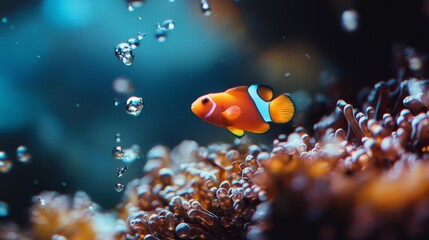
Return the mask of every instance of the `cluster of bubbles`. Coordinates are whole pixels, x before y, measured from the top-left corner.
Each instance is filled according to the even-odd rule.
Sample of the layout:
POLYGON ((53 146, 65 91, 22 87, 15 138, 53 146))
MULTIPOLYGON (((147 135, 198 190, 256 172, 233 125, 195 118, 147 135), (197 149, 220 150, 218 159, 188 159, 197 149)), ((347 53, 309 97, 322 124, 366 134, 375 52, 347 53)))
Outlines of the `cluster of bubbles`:
MULTIPOLYGON (((139 158, 141 154, 141 149, 136 143, 129 148, 124 149, 119 145, 115 146, 112 151, 112 156, 116 159, 120 160, 126 165, 119 168, 117 168, 117 172, 116 175, 118 178, 122 177, 124 173, 128 170, 128 168, 135 160, 139 158)), ((121 183, 117 183, 114 188, 117 192, 121 192, 124 188, 124 185, 121 183)), ((121 141, 120 135, 118 132, 115 136, 115 141, 118 145, 121 141)))
MULTIPOLYGON (((7 153, 3 151, 0 151, 0 172, 3 173, 8 173, 12 168, 13 164, 11 160, 8 157, 7 153)), ((19 146, 18 148, 17 146, 16 154, 17 160, 22 163, 28 163, 31 159, 31 154, 28 152, 27 147, 23 146, 19 146)))
POLYGON ((164 20, 162 23, 158 23, 156 24, 155 37, 158 41, 159 42, 165 42, 167 38, 167 32, 173 30, 175 27, 174 21, 170 19, 166 19, 168 20, 164 20))
POLYGON ((119 60, 123 62, 126 66, 130 66, 133 63, 134 59, 134 54, 132 50, 131 45, 127 42, 123 42, 119 44, 118 44, 115 49, 115 54, 119 60))
POLYGON ((140 41, 145 37, 145 33, 138 33, 136 38, 129 38, 127 42, 123 42, 118 44, 115 49, 115 54, 118 59, 127 66, 133 65, 132 64, 134 60, 134 54, 133 50, 140 46, 140 41))

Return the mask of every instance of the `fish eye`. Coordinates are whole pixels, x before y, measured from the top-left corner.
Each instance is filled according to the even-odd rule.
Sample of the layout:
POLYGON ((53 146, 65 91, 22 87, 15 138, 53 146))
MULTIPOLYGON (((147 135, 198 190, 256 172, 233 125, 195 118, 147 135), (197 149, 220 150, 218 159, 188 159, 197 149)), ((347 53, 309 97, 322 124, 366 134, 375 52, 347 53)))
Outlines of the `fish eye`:
POLYGON ((207 98, 203 98, 205 99, 202 99, 201 103, 202 101, 202 104, 204 104, 208 103, 209 99, 207 98))

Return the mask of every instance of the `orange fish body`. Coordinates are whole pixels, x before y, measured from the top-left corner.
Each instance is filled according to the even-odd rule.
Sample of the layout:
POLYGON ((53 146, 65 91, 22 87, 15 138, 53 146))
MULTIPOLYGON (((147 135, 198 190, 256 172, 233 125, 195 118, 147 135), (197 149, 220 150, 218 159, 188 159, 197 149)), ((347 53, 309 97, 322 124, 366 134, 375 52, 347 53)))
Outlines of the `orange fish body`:
POLYGON ((225 127, 238 137, 242 137, 245 131, 256 133, 266 133, 270 128, 268 122, 285 123, 291 120, 295 112, 295 107, 293 102, 288 95, 283 94, 272 100, 273 92, 271 88, 261 85, 252 85, 248 86, 242 86, 229 89, 224 92, 207 94, 198 98, 191 106, 191 110, 199 117, 205 121, 221 127, 225 127))

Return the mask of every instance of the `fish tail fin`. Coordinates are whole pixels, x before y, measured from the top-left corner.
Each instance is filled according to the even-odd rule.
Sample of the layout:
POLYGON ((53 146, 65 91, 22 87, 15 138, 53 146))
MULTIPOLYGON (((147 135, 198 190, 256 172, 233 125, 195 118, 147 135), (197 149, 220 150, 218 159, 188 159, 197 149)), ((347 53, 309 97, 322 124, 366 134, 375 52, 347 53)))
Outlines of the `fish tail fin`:
POLYGON ((296 110, 295 105, 290 96, 286 94, 282 94, 273 100, 269 103, 269 110, 272 121, 276 123, 284 123, 288 122, 292 119, 294 115, 296 110))

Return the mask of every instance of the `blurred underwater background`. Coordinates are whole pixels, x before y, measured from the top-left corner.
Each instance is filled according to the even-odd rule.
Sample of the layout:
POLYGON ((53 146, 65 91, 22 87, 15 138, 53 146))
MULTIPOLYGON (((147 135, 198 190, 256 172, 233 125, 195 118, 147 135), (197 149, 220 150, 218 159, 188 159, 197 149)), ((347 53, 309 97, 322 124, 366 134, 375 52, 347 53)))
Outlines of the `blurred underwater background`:
POLYGON ((112 150, 117 144, 115 137, 119 132, 122 146, 129 147, 136 143, 140 148, 142 157, 134 161, 120 181, 124 184, 137 177, 141 177, 147 151, 158 143, 171 148, 186 139, 194 140, 202 145, 218 142, 233 142, 235 137, 225 129, 205 123, 190 111, 190 105, 198 97, 207 93, 220 92, 232 87, 257 83, 272 86, 275 95, 285 92, 291 93, 299 111, 293 121, 287 124, 272 124, 269 132, 262 135, 247 133, 247 137, 256 143, 271 146, 274 138, 300 125, 312 131, 314 123, 334 110, 339 98, 361 107, 371 85, 398 76, 404 49, 421 53, 424 60, 429 52, 429 0, 349 0, 266 0, 210 0, 211 13, 208 17, 200 10, 200 1, 182 0, 147 0, 130 12, 126 0, 13 0, 0 3, 0 85, 0 150, 5 152, 14 165, 9 172, 0 174, 0 200, 8 204, 8 215, 0 220, 26 224, 31 197, 47 189, 69 194, 83 190, 104 209, 113 209, 123 196, 113 189, 117 182, 116 169, 124 165, 112 156, 112 150), (115 57, 115 46, 137 36, 138 32, 146 34, 134 50, 134 61, 128 67, 115 57), (144 107, 137 117, 126 113, 124 104, 129 96, 138 96, 144 100, 144 107), (155 35, 157 24, 168 19, 174 20, 174 29, 167 32, 165 41, 161 43, 155 35), (25 164, 16 161, 16 149, 23 144, 31 155, 31 161, 25 164), (125 79, 130 85, 127 90, 121 91, 113 86, 116 79, 125 79))

